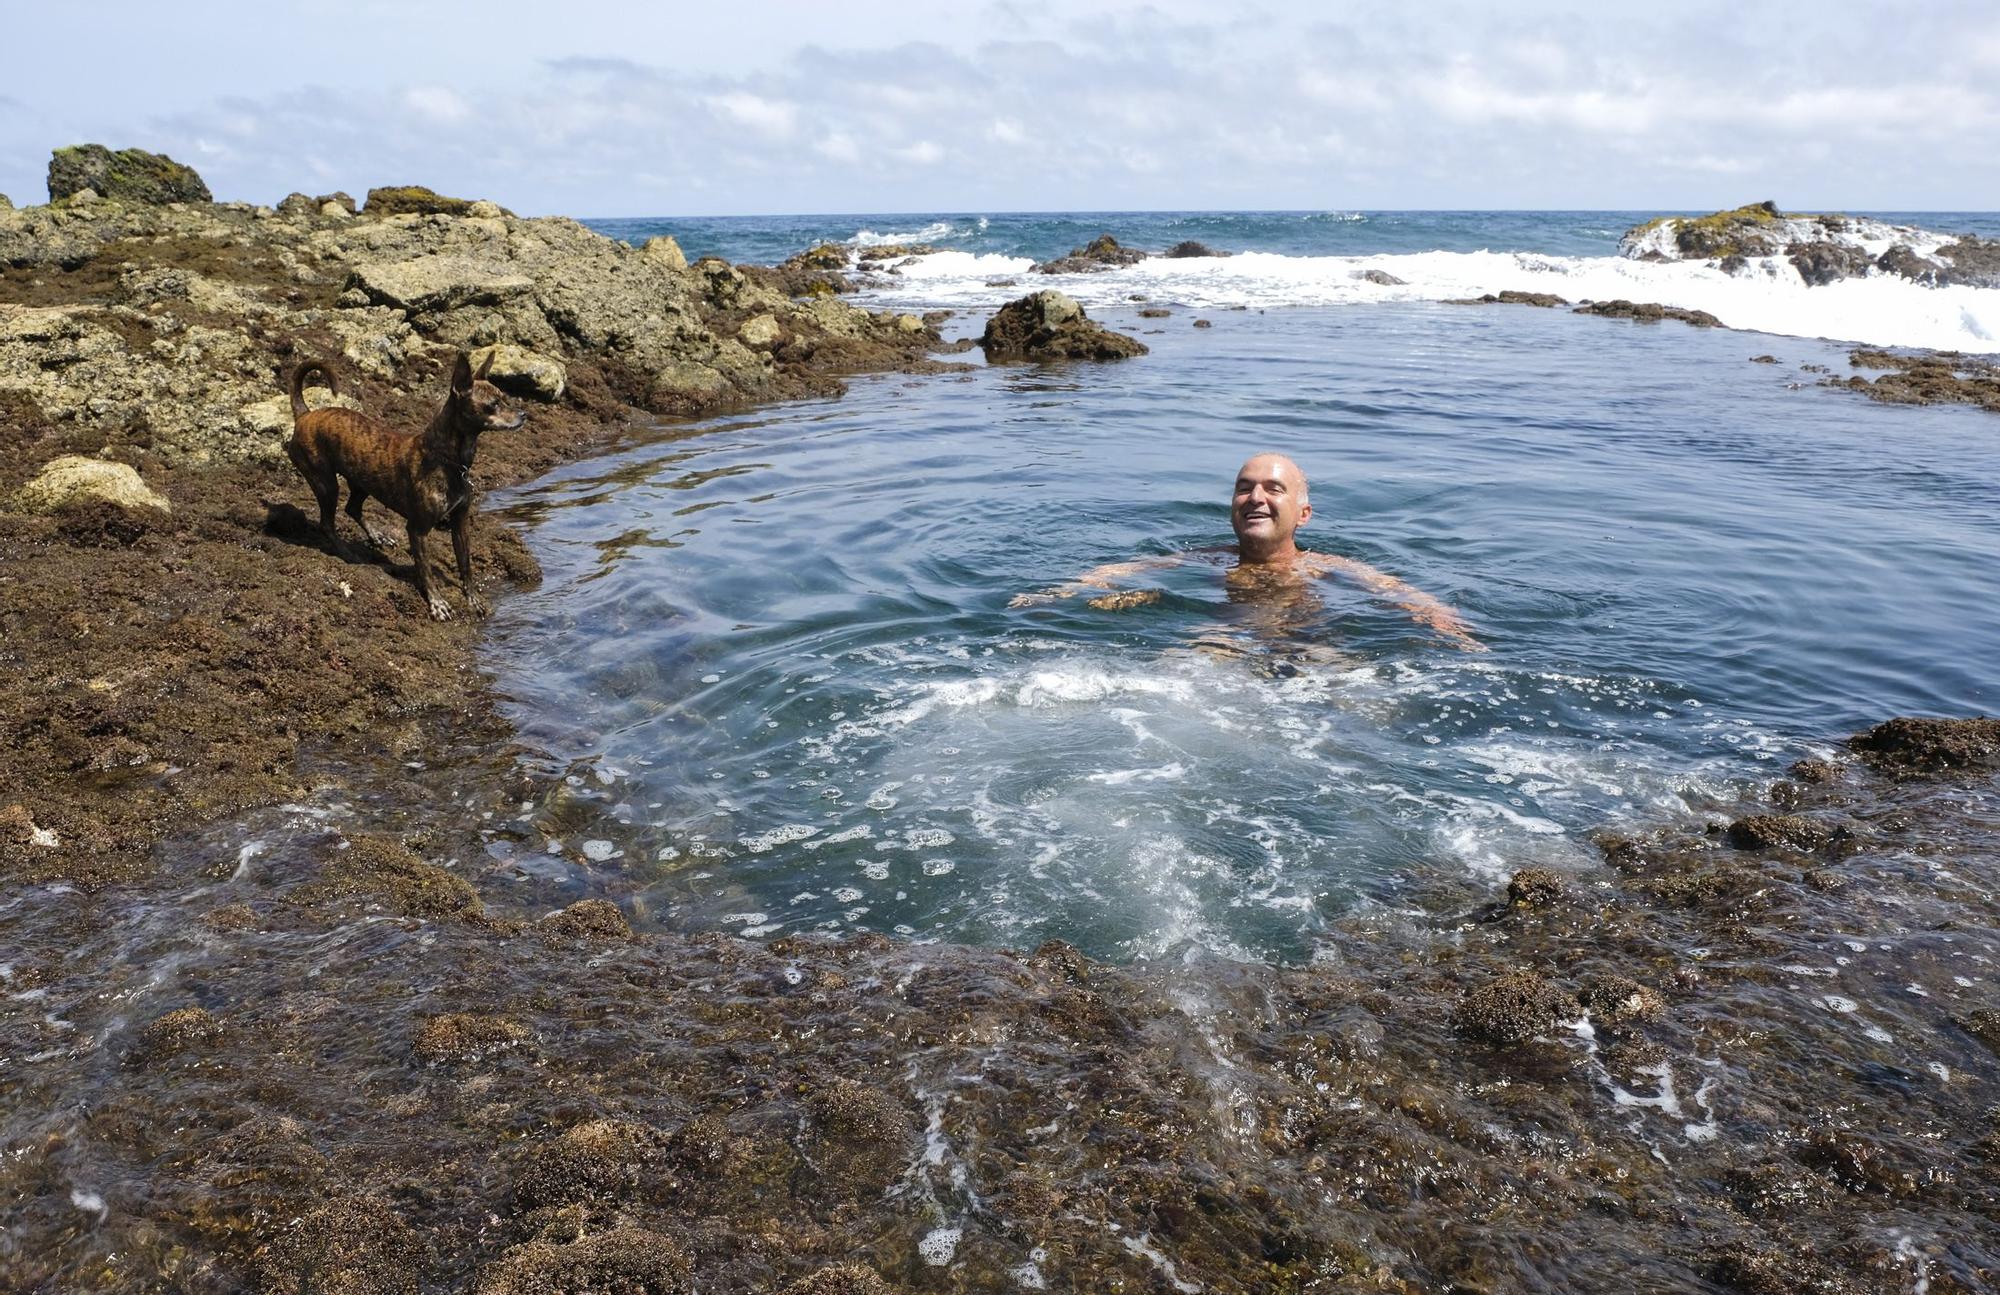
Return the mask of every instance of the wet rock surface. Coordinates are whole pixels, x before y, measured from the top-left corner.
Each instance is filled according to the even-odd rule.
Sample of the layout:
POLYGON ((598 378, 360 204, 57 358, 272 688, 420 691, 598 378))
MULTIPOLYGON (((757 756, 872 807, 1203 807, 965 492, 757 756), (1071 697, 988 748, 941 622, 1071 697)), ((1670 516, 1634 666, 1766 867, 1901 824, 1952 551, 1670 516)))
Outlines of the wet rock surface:
POLYGON ((1147 354, 1148 348, 1142 343, 1096 324, 1072 298, 1056 290, 1046 290, 1012 301, 990 319, 979 341, 990 361, 1108 360, 1147 354))
MULTIPOLYGON (((1992 770, 1895 779, 1858 763, 1796 788, 1811 822, 1883 825, 1804 873, 1786 851, 1741 852, 1694 824, 1605 839, 1605 861, 1548 898, 1549 878, 1516 874, 1536 902, 1496 905, 1475 886, 1435 888, 1432 918, 1355 915, 1328 932, 1325 958, 1291 969, 1211 962, 1112 967, 1054 943, 1029 955, 858 937, 757 942, 646 929, 609 943, 549 939, 518 882, 481 883, 481 901, 513 921, 389 918, 314 896, 332 835, 296 806, 248 824, 265 848, 241 871, 234 833, 176 841, 174 871, 116 891, 42 890, 5 916, 11 949, 0 1037, 41 1060, 3 1069, 10 1272, 29 1289, 839 1291, 1006 1289, 1031 1268, 1048 1289, 1360 1290, 1781 1289, 1992 1289, 2000 1254, 1989 1241, 2000 1011, 1987 964, 2000 950, 1992 770), (119 1017, 148 1022, 108 1036, 121 1064, 101 1065, 98 1040, 119 1017), (254 922, 193 919, 247 908, 254 922)), ((415 775, 389 812, 413 828, 411 805, 514 805, 524 795, 509 762, 470 751, 415 775)), ((1985 728, 1899 720, 1871 740, 1921 762, 1980 755, 1985 728)), ((462 812, 425 818, 426 855, 476 855, 462 812)))
POLYGON ((1807 286, 1821 286, 1874 272, 1893 274, 1927 286, 2000 286, 2000 241, 1962 234, 1947 241, 1930 231, 1840 214, 1785 213, 1773 202, 1767 201, 1700 216, 1661 216, 1626 231, 1619 242, 1619 254, 1641 260, 1709 260, 1731 275, 1747 272, 1753 259, 1783 259, 1807 286), (1878 256, 1868 248, 1890 243, 1878 256))
POLYGON ((1446 303, 1471 305, 1488 304, 1514 304, 1545 308, 1569 305, 1567 299, 1555 294, 1513 290, 1505 290, 1496 294, 1488 293, 1476 298, 1456 299, 1446 303))
POLYGON ((1845 378, 1827 377, 1826 384, 1845 387, 1884 403, 1921 405, 1965 404, 2000 413, 2000 365, 1989 359, 1950 352, 1892 352, 1874 348, 1859 348, 1850 353, 1850 362, 1855 368, 1884 371, 1872 379, 1858 374, 1845 378))
POLYGON ((1697 327, 1721 327, 1721 320, 1709 312, 1654 303, 1637 303, 1622 299, 1591 303, 1574 308, 1576 313, 1654 323, 1664 320, 1676 320, 1697 327))

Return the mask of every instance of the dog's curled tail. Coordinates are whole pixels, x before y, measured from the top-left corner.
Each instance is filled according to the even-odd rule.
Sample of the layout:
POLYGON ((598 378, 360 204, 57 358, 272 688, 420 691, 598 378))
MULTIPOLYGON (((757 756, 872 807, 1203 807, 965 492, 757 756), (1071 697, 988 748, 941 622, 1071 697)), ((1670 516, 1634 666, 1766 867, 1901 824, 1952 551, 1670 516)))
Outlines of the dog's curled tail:
POLYGON ((295 420, 309 410, 303 395, 309 374, 317 374, 326 388, 337 396, 338 390, 330 371, 319 361, 307 360, 294 369, 290 379, 289 390, 292 410, 295 420))

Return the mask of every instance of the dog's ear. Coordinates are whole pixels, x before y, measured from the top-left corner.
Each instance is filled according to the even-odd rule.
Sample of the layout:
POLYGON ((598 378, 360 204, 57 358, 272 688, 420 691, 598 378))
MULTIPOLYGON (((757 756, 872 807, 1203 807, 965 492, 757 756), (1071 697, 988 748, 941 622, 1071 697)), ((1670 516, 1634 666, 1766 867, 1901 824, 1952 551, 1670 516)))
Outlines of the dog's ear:
POLYGON ((489 351, 485 360, 473 376, 477 380, 486 380, 489 374, 497 354, 497 348, 489 351))
POLYGON ((469 394, 472 388, 473 376, 468 355, 462 351, 458 355, 451 375, 450 384, 453 392, 460 395, 469 394))

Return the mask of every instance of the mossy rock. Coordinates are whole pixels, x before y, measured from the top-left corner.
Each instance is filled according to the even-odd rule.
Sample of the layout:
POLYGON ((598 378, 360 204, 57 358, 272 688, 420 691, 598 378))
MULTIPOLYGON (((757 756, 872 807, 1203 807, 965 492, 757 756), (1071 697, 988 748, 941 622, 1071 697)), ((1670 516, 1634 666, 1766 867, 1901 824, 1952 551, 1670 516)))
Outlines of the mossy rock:
POLYGON ((48 169, 48 185, 51 201, 64 199, 88 188, 103 198, 159 205, 176 202, 213 202, 210 190, 195 170, 166 156, 137 149, 113 151, 100 144, 86 144, 54 150, 48 169))
POLYGON ((474 201, 444 196, 424 186, 411 185, 371 188, 366 195, 364 210, 368 215, 433 214, 460 216, 468 215, 474 201))

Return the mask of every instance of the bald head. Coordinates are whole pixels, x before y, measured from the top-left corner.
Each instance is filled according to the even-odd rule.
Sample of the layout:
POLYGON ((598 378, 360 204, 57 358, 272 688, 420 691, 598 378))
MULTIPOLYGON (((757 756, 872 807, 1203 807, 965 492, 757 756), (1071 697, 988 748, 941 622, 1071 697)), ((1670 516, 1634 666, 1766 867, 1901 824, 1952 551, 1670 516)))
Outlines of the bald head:
POLYGON ((1240 560, 1250 564, 1284 563, 1296 556, 1295 531, 1311 517, 1307 477, 1295 462, 1283 454, 1267 453, 1251 456, 1239 470, 1232 495, 1231 522, 1238 540, 1240 560))

